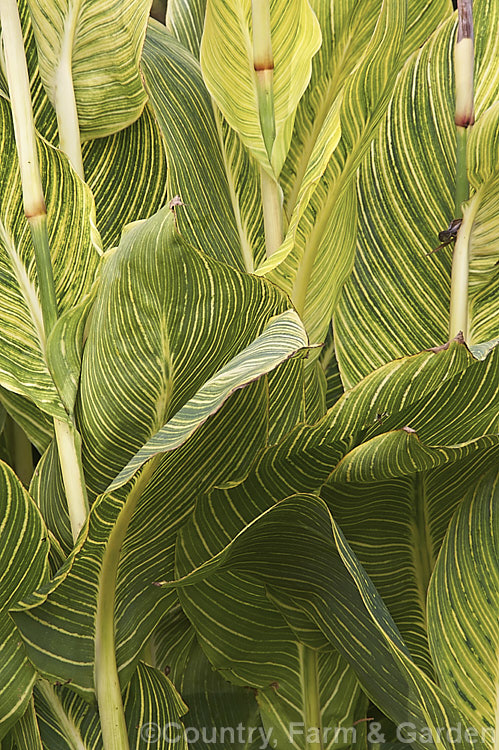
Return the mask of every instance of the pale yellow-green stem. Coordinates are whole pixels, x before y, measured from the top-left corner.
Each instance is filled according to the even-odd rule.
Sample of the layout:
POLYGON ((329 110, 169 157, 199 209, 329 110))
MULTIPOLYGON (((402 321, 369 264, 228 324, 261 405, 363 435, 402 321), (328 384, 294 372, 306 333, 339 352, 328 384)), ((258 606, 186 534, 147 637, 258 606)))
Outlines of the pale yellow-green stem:
POLYGON ((6 71, 9 90, 20 170, 25 214, 29 223, 33 241, 42 312, 45 329, 47 336, 57 319, 57 306, 48 240, 46 209, 40 173, 28 75, 22 33, 16 0, 0 0, 0 14, 6 71))
POLYGON ((67 498, 73 541, 76 540, 86 520, 89 510, 88 502, 81 460, 81 438, 75 427, 58 419, 54 419, 54 425, 63 480, 67 498))
POLYGON ((148 462, 131 490, 108 539, 102 562, 99 580, 95 630, 95 686, 102 732, 104 750, 129 750, 128 735, 125 719, 115 651, 115 603, 117 576, 121 550, 131 518, 141 495, 162 457, 158 454, 148 462))
POLYGON ((449 339, 453 339, 461 330, 466 342, 469 338, 468 321, 468 290, 469 268, 469 250, 472 227, 479 204, 479 199, 476 195, 465 208, 461 226, 458 233, 454 249, 451 276, 451 290, 449 324, 449 339))
POLYGON ((318 663, 318 651, 302 644, 298 644, 298 649, 300 661, 301 687, 304 718, 304 734, 307 750, 323 750, 323 735, 321 721, 321 706, 319 688, 318 663))
POLYGON ((63 36, 61 40, 61 47, 59 64, 56 72, 55 91, 55 108, 57 117, 60 149, 67 155, 74 169, 81 179, 84 180, 84 170, 82 158, 79 122, 72 73, 72 56, 76 27, 79 18, 80 2, 72 2, 69 12, 65 22, 63 36))
MULTIPOLYGON (((474 54, 472 0, 458 0, 458 27, 454 51, 455 91, 456 157, 455 205, 455 218, 463 218, 463 203, 469 198, 469 184, 467 172, 467 139, 468 129, 474 122, 474 54)), ((449 324, 450 339, 454 337, 460 330, 463 334, 466 341, 468 337, 468 288, 469 266, 469 245, 472 222, 470 218, 476 212, 471 209, 467 214, 459 230, 454 249, 451 282, 451 294, 449 324)))
MULTIPOLYGON (((34 250, 43 327, 39 332, 41 350, 45 352, 45 341, 55 324, 58 315, 54 281, 48 237, 46 208, 40 172, 29 82, 21 27, 16 0, 0 0, 0 16, 6 69, 20 170, 25 214, 30 227, 34 250)), ((85 485, 81 468, 79 437, 75 429, 64 423, 54 420, 60 460, 72 527, 73 539, 77 537, 88 511, 85 485)), ((24 269, 18 268, 18 278, 26 276, 24 269)), ((36 307, 36 300, 31 300, 31 307, 36 307)), ((29 285, 25 278, 25 286, 28 290, 29 285)), ((16 253, 11 253, 14 261, 16 253)))
POLYGON ((474 53, 473 30, 472 0, 458 0, 458 27, 456 43, 454 49, 455 93, 455 118, 457 143, 456 148, 455 218, 462 218, 462 203, 469 198, 469 186, 467 174, 467 157, 466 152, 468 127, 474 124, 474 53))
POLYGON ((67 714, 53 686, 47 681, 42 679, 38 681, 37 686, 57 721, 57 726, 61 731, 66 741, 73 750, 88 750, 77 727, 67 714))
POLYGON ((274 254, 282 243, 282 223, 283 213, 282 192, 278 182, 261 167, 261 185, 263 212, 266 244, 266 255, 269 257, 274 254))
MULTIPOLYGON (((270 0, 252 0, 253 50, 253 61, 256 79, 256 85, 261 131, 270 164, 272 157, 272 151, 276 135, 273 84, 274 59, 272 50, 270 8, 270 0)), ((282 193, 277 180, 260 165, 261 187, 267 258, 274 254, 282 242, 282 224, 283 220, 282 193)))

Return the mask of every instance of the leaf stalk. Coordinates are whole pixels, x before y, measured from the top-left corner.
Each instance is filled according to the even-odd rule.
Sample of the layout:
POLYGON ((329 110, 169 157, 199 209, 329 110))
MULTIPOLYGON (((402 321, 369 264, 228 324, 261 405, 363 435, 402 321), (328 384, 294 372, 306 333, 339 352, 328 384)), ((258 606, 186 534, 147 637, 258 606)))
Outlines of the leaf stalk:
MULTIPOLYGON (((454 54, 455 88, 456 159, 455 208, 455 218, 463 218, 463 205, 469 197, 469 184, 467 172, 467 141, 468 129, 474 122, 474 53, 472 0, 458 0, 458 28, 454 54)), ((469 247, 472 223, 477 208, 464 212, 466 216, 458 233, 454 249, 452 267, 449 324, 449 333, 451 340, 461 331, 468 340, 468 289, 469 267, 469 247)))
POLYGON ((474 53, 473 30, 472 0, 458 0, 458 27, 456 43, 454 49, 455 91, 455 122, 457 130, 456 159, 455 214, 455 218, 462 218, 462 203, 469 198, 469 186, 467 174, 467 130, 474 122, 474 53))
POLYGON ((131 519, 141 495, 162 458, 160 453, 147 463, 131 490, 109 537, 103 559, 99 580, 95 630, 95 687, 101 723, 104 750, 129 750, 129 744, 115 651, 115 605, 117 576, 120 559, 121 550, 131 519))
POLYGON ((468 319, 468 289, 469 267, 469 249, 472 227, 479 204, 477 200, 472 200, 464 212, 463 220, 458 233, 454 249, 451 276, 450 314, 449 319, 449 339, 455 338, 460 331, 463 335, 466 342, 469 338, 468 319))
POLYGON ((58 126, 60 148, 68 157, 72 166, 80 178, 84 180, 84 168, 82 158, 80 132, 76 100, 72 75, 72 55, 76 26, 78 21, 79 3, 74 3, 65 24, 63 37, 61 41, 61 59, 56 74, 55 97, 55 108, 58 126))
MULTIPOLYGON (((56 294, 49 243, 46 208, 37 149, 37 139, 33 115, 28 72, 25 55, 21 24, 16 0, 1 0, 0 13, 6 70, 12 111, 16 144, 19 161, 25 214, 30 227, 33 244, 43 325, 43 330, 39 331, 42 349, 57 320, 58 315, 56 294)), ((88 513, 88 505, 81 463, 81 452, 79 446, 79 436, 76 430, 65 423, 54 418, 55 430, 74 540, 78 535, 88 513)))
POLYGON ((318 654, 318 650, 307 647, 303 644, 299 644, 298 648, 300 660, 300 670, 302 685, 302 695, 304 718, 304 735, 307 739, 307 746, 308 750, 323 750, 321 715, 321 709, 319 685, 318 654))
POLYGON ((60 463, 67 500, 73 539, 75 543, 87 518, 89 510, 87 495, 81 460, 81 442, 80 435, 74 426, 54 418, 54 425, 60 463))

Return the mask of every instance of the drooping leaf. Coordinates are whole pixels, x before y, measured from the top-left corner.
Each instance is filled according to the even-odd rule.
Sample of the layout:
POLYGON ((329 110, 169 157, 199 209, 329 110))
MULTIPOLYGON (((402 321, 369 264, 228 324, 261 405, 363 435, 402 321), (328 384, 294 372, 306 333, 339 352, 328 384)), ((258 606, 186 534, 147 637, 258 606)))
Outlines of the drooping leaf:
POLYGON ((221 368, 261 333, 270 318, 290 306, 284 296, 267 282, 238 272, 200 254, 177 233, 173 213, 166 207, 148 220, 130 229, 103 269, 83 357, 80 396, 79 423, 84 443, 83 457, 88 485, 94 493, 102 492, 137 451, 221 368))
POLYGON ((466 459, 428 471, 397 478, 365 484, 336 481, 334 476, 322 486, 321 493, 355 553, 380 593, 399 629, 416 663, 431 677, 435 672, 428 648, 427 623, 427 588, 450 520, 465 494, 496 461, 499 454, 497 446, 480 452, 475 451, 466 459))
POLYGON ((294 311, 288 310, 272 319, 262 333, 248 346, 233 358, 210 379, 206 381, 190 400, 173 415, 149 440, 135 455, 109 485, 108 490, 111 491, 122 485, 147 461, 155 455, 171 451, 183 444, 206 419, 218 410, 232 393, 273 370, 280 364, 299 352, 307 349, 308 341, 299 317, 294 311))
MULTIPOLYGON (((427 678, 412 661, 382 600, 346 543, 343 536, 321 500, 311 495, 297 495, 284 500, 257 517, 215 555, 205 550, 205 563, 192 566, 187 556, 197 535, 192 524, 187 524, 180 534, 179 561, 184 576, 166 584, 177 588, 184 609, 214 661, 228 659, 236 676, 248 670, 247 658, 238 662, 232 657, 238 648, 242 651, 241 627, 251 611, 254 638, 260 632, 262 636, 260 662, 262 670, 275 648, 268 640, 265 625, 269 623, 269 608, 288 626, 299 641, 311 647, 326 649, 328 643, 335 645, 350 663, 365 691, 395 723, 410 722, 419 732, 426 727, 449 729, 464 719, 450 698, 427 678), (258 602, 264 608, 257 620, 254 614, 261 611, 253 606, 260 591, 258 602), (238 623, 228 638, 227 625, 229 620, 238 623)), ((444 748, 473 746, 465 737, 454 744, 442 734, 441 741, 444 748)), ((426 747, 416 735, 414 745, 426 747)))
POLYGON ((27 0, 38 50, 40 73, 46 92, 56 111, 72 96, 71 84, 74 90, 81 136, 83 140, 109 135, 129 125, 139 117, 147 98, 140 79, 139 62, 150 6, 149 0, 133 0, 124 7, 114 0, 101 0, 97 3, 86 0, 77 4, 62 0, 51 0, 42 6, 32 0, 27 0))

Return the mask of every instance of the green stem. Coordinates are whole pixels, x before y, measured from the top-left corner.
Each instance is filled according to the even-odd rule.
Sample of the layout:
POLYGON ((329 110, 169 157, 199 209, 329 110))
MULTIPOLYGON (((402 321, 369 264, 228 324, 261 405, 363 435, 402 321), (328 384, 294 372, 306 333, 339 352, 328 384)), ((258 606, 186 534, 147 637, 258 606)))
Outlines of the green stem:
POLYGON ((270 257, 277 251, 282 242, 282 207, 281 190, 277 181, 267 173, 263 167, 260 167, 261 177, 261 188, 265 235, 266 245, 266 256, 270 257))
POLYGON ((58 419, 54 419, 55 432, 61 469, 68 505, 73 541, 76 541, 88 515, 89 509, 84 477, 81 460, 81 440, 78 432, 74 427, 58 419))
POLYGON ((128 750, 129 746, 115 651, 115 603, 117 576, 121 550, 130 521, 139 499, 161 459, 159 454, 148 462, 131 490, 109 537, 103 557, 99 580, 95 632, 95 686, 101 724, 104 750, 128 750))
POLYGON ((76 726, 69 718, 56 692, 50 683, 45 680, 41 680, 37 683, 37 687, 48 705, 57 721, 57 725, 72 750, 86 750, 86 747, 76 726))
POLYGON ((318 655, 318 651, 310 648, 302 644, 298 644, 298 649, 300 661, 300 667, 302 694, 304 717, 304 730, 307 750, 323 750, 321 716, 321 708, 319 688, 318 655))
POLYGON ((22 33, 16 0, 3 0, 0 4, 0 16, 6 69, 20 169, 25 213, 30 226, 33 241, 42 312, 46 335, 50 332, 57 318, 57 306, 48 239, 46 217, 46 210, 40 173, 28 75, 22 33))
POLYGON ((467 173, 467 128, 459 126, 457 127, 456 166, 455 201, 455 209, 454 218, 463 218, 462 204, 469 199, 469 185, 467 173))

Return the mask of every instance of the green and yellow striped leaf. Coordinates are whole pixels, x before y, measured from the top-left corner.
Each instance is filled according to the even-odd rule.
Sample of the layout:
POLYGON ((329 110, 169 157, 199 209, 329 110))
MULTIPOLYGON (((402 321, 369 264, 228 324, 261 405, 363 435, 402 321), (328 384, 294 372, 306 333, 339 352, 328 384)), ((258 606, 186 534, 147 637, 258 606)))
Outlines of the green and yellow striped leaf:
POLYGON ((497 463, 499 456, 498 446, 479 451, 457 462, 449 462, 439 468, 386 480, 361 484, 337 481, 334 474, 321 488, 321 497, 325 500, 353 550, 384 600, 415 662, 431 677, 434 673, 434 666, 429 652, 427 628, 427 594, 428 586, 449 522, 467 490, 477 484, 483 474, 497 463))
POLYGON ((219 111, 213 105, 203 80, 198 61, 172 36, 158 23, 150 22, 144 48, 142 67, 146 86, 165 140, 169 163, 168 180, 170 196, 180 196, 185 205, 177 209, 177 219, 180 232, 185 238, 208 255, 242 270, 252 271, 264 256, 263 216, 261 207, 259 174, 254 161, 247 155, 236 134, 224 123, 219 111))
POLYGON ((5 410, 20 427, 39 452, 43 453, 49 445, 54 433, 53 422, 48 415, 43 412, 31 401, 27 398, 0 386, 0 400, 5 410))
POLYGON ((20 720, 14 727, 12 731, 12 739, 17 744, 17 748, 28 748, 31 750, 44 750, 37 721, 33 698, 31 698, 24 714, 20 720))
POLYGON ((298 315, 291 309, 271 319, 264 331, 250 344, 205 382, 189 401, 181 407, 167 423, 151 437, 147 443, 139 450, 106 489, 112 491, 125 484, 144 463, 157 454, 171 451, 183 444, 206 419, 217 411, 234 392, 273 370, 280 364, 299 352, 307 352, 308 340, 298 315))
POLYGON ((199 54, 206 10, 206 0, 173 0, 167 4, 165 23, 167 29, 183 46, 191 52, 196 59, 199 59, 199 54))
POLYGON ((233 0, 229 3, 218 0, 208 0, 200 53, 203 75, 207 88, 230 126, 236 131, 253 156, 268 170, 278 176, 289 148, 296 108, 310 80, 312 58, 322 44, 320 26, 307 0, 273 0, 270 6, 270 16, 273 62, 273 99, 275 122, 275 136, 270 159, 265 146, 261 128, 252 43, 253 34, 264 33, 259 29, 252 29, 252 8, 250 0, 233 0))
POLYGON ((83 458, 87 481, 92 492, 102 492, 140 448, 220 369, 260 334, 271 318, 290 307, 286 298, 266 281, 242 274, 201 254, 186 242, 177 231, 172 211, 166 206, 152 218, 129 229, 118 248, 108 259, 102 271, 83 357, 79 406, 79 425, 83 440, 83 458))
MULTIPOLYGON (((215 482, 236 483, 246 475, 253 460, 267 440, 268 393, 265 378, 250 382, 307 344, 303 328, 294 311, 278 317, 288 309, 289 301, 265 280, 244 275, 200 254, 177 233, 173 213, 167 207, 152 218, 127 230, 118 249, 109 254, 103 267, 83 355, 82 377, 77 413, 82 436, 87 482, 94 495, 103 490, 136 452, 196 394, 200 387, 262 334, 261 340, 224 371, 231 379, 218 388, 183 432, 182 444, 165 455, 138 497, 131 485, 97 499, 82 539, 53 584, 28 603, 34 609, 15 613, 16 621, 23 624, 31 657, 47 677, 67 679, 86 697, 93 692, 94 649, 93 628, 97 627, 97 596, 104 588, 107 596, 116 597, 117 658, 123 686, 130 679, 140 651, 168 603, 164 593, 150 586, 167 559, 173 567, 174 538, 179 525, 191 511, 199 491, 215 482), (121 512, 133 514, 124 540, 116 593, 111 561, 102 559, 113 535, 121 512), (68 607, 75 614, 69 631, 60 616, 68 607), (226 398, 236 384, 246 386, 226 398), (75 586, 75 580, 82 576, 87 585, 75 586), (40 649, 40 644, 50 642, 50 649, 40 649)), ((49 497, 61 483, 53 451, 44 456, 39 479, 34 481, 40 504, 47 506, 49 497)), ((54 533, 61 525, 54 508, 49 514, 54 533)))
MULTIPOLYGON (((183 728, 180 721, 187 708, 172 684, 162 673, 140 661, 123 697, 125 714, 128 731, 129 747, 138 750, 148 746, 167 750, 176 747, 185 748, 182 736, 183 728), (177 733, 181 736, 177 742, 171 741, 177 733), (177 726, 181 731, 175 732, 177 726)), ((102 737, 98 713, 95 707, 84 700, 68 686, 54 686, 45 681, 39 681, 35 689, 35 705, 43 746, 48 750, 103 750, 102 737)))
POLYGON ((0 641, 2 645, 2 657, 0 665, 0 739, 20 719, 28 708, 36 673, 19 641, 19 634, 8 612, 9 608, 42 584, 48 576, 48 558, 49 544, 43 519, 32 500, 10 467, 0 461, 0 517, 2 521, 0 528, 0 641))
POLYGON ((162 750, 173 750, 177 748, 185 750, 188 746, 183 733, 183 727, 180 720, 187 711, 187 707, 169 679, 160 671, 140 661, 125 693, 124 700, 125 715, 128 731, 130 750, 142 750, 145 741, 152 747, 162 750))
POLYGON ((223 739, 239 750, 258 750, 261 724, 258 706, 254 692, 248 687, 234 686, 223 678, 211 665, 196 639, 194 630, 179 606, 173 610, 163 619, 153 637, 152 648, 158 668, 165 669, 189 709, 184 718, 184 725, 198 729, 200 740, 195 742, 192 736, 189 745, 194 750, 204 750, 208 741, 213 740, 215 747, 223 746, 223 739), (229 728, 224 738, 220 733, 222 727, 232 728, 235 732, 232 738, 229 728), (248 737, 250 728, 254 728, 255 741, 251 744, 248 737), (243 734, 236 732, 239 726, 244 727, 243 734))
MULTIPOLYGON (((128 223, 153 215, 166 201, 166 160, 159 127, 147 103, 140 117, 131 125, 109 136, 86 141, 82 146, 82 156, 86 181, 94 196, 96 208, 96 220, 104 248, 109 248, 118 244, 123 227, 128 223)), ((41 81, 38 64, 38 55, 26 0, 19 0, 19 9, 25 44, 35 122, 38 132, 55 146, 59 145, 56 118, 41 81)), ((8 99, 8 88, 0 73, 0 84, 8 99)))
POLYGON ((37 45, 41 79, 50 100, 59 116, 63 117, 68 99, 75 98, 81 137, 85 140, 109 135, 129 125, 139 117, 147 99, 139 74, 139 62, 150 6, 149 0, 131 0, 125 6, 117 0, 81 1, 73 4, 67 0, 52 0, 43 4, 27 0, 37 45))
POLYGON ((451 697, 472 726, 476 727, 485 747, 494 748, 498 722, 499 668, 497 657, 499 633, 498 623, 499 615, 499 525, 498 512, 499 504, 497 462, 493 471, 468 492, 451 523, 430 584, 428 603, 428 621, 430 649, 441 686, 451 697))
POLYGON ((401 55, 406 23, 406 6, 402 3, 385 0, 369 43, 357 51, 361 60, 325 113, 322 128, 316 135, 316 140, 309 147, 310 163, 303 167, 303 179, 297 182, 290 195, 295 204, 289 207, 290 223, 287 235, 279 250, 258 269, 288 293, 303 319, 311 341, 320 342, 325 340, 331 317, 342 287, 352 268, 354 257, 357 204, 354 183, 355 171, 375 134, 379 122, 387 108, 393 85, 402 63, 401 55), (337 107, 341 129, 341 136, 335 149, 330 148, 338 138, 337 107))
POLYGON ((51 748, 55 750, 74 750, 75 746, 79 750, 102 750, 102 739, 98 714, 95 708, 65 686, 55 686, 44 680, 39 680, 35 686, 34 693, 34 701, 37 720, 44 750, 51 748))
MULTIPOLYGON (((1 180, 4 188, 0 197, 0 324, 0 382, 3 387, 32 400, 38 408, 59 419, 66 420, 67 415, 47 365, 46 343, 42 325, 32 243, 23 208, 17 155, 9 105, 0 97, 1 139, 0 148, 2 152, 1 180)), ((47 205, 49 237, 59 313, 63 313, 79 302, 92 285, 100 254, 94 220, 94 207, 91 193, 70 168, 67 159, 43 141, 39 139, 39 155, 47 205)))
MULTIPOLYGON (((358 173, 359 226, 355 266, 343 292, 334 320, 336 349, 344 382, 349 387, 384 362, 438 343, 448 335, 451 249, 447 248, 428 255, 438 244, 438 233, 446 228, 453 216, 453 196, 455 173, 455 137, 452 64, 456 19, 450 18, 406 64, 397 81, 394 94, 380 131, 380 137, 372 146, 358 173)), ((497 248, 496 221, 493 214, 497 186, 492 174, 496 167, 496 156, 492 157, 494 134, 497 130, 497 108, 490 109, 499 89, 497 69, 498 41, 488 30, 498 21, 497 5, 486 0, 477 0, 474 5, 476 40, 476 96, 477 134, 470 139, 470 180, 479 197, 471 199, 478 218, 472 230, 470 273, 470 344, 480 343, 497 337, 497 279, 492 258, 497 248)))
MULTIPOLYGON (((236 676, 246 674, 247 656, 241 663, 232 659, 232 652, 237 650, 239 633, 246 618, 250 619, 255 640, 260 643, 261 654, 257 653, 262 671, 271 672, 276 647, 268 641, 269 610, 280 619, 281 628, 288 627, 306 652, 307 658, 319 658, 333 643, 351 665, 368 696, 396 723, 411 722, 419 732, 426 727, 453 727, 464 718, 450 698, 424 675, 411 659, 396 627, 378 593, 351 551, 322 500, 312 495, 294 495, 271 507, 248 524, 214 556, 209 549, 204 550, 204 563, 189 561, 189 555, 199 536, 194 523, 188 523, 180 532, 178 549, 179 573, 186 575, 163 584, 178 590, 182 605, 212 659, 218 662, 227 659, 236 676), (253 605, 262 603, 263 611, 253 605)), ((310 704, 316 708, 320 700, 320 693, 310 680, 307 685, 310 704)), ((473 747, 465 738, 455 744, 444 736, 440 739, 443 748, 473 747)), ((425 743, 416 737, 415 746, 424 747, 425 743)))

